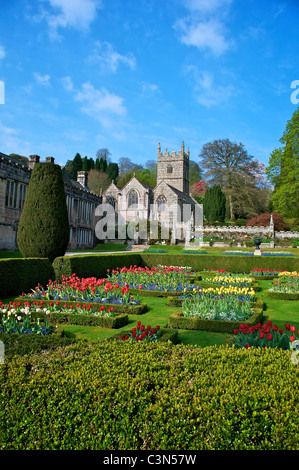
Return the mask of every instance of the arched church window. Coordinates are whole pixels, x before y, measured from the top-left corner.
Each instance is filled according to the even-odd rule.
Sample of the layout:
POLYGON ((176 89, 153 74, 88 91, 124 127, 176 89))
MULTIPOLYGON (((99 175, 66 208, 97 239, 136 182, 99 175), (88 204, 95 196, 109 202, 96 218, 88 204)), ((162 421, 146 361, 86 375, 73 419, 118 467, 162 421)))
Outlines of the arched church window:
POLYGON ((159 196, 157 200, 157 208, 159 212, 165 211, 166 204, 166 200, 164 196, 159 196))
POLYGON ((128 208, 133 209, 137 209, 138 207, 138 195, 137 191, 133 189, 133 190, 130 191, 128 195, 128 208))
POLYGON ((172 174, 173 173, 173 169, 172 165, 168 165, 167 168, 167 174, 172 174))
POLYGON ((109 195, 106 198, 106 202, 109 204, 115 209, 116 201, 114 197, 109 195))

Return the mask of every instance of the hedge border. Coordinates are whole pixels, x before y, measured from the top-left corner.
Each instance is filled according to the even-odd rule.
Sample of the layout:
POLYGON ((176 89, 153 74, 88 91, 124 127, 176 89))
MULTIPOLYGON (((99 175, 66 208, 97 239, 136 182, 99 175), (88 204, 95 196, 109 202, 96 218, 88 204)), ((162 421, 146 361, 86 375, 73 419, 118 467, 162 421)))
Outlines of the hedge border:
POLYGON ((275 292, 268 290, 264 291, 266 292, 267 296, 273 299, 282 300, 291 300, 295 301, 299 300, 299 293, 291 293, 279 292, 275 292))
POLYGON ((195 319, 185 318, 182 313, 182 309, 180 309, 175 312, 169 317, 168 326, 170 328, 180 329, 187 330, 193 330, 208 331, 224 333, 233 333, 234 330, 239 328, 242 323, 247 323, 250 327, 262 321, 263 317, 263 308, 255 308, 253 314, 244 322, 233 321, 217 320, 195 319))

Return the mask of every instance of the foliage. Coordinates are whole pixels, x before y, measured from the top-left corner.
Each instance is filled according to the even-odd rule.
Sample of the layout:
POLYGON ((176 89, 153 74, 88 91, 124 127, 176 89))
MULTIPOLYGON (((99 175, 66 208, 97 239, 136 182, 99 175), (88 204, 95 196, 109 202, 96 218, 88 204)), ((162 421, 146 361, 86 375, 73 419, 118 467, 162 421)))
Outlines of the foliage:
POLYGON ((274 149, 270 156, 269 164, 266 170, 267 175, 270 181, 274 186, 274 191, 271 200, 273 210, 278 212, 287 217, 299 217, 299 147, 298 143, 299 131, 299 107, 293 114, 292 118, 287 123, 284 133, 280 140, 282 147, 274 149))
POLYGON ((28 187, 24 206, 21 215, 17 235, 17 241, 20 251, 25 258, 31 257, 48 258, 51 262, 58 256, 64 255, 69 241, 69 226, 64 185, 61 168, 57 165, 52 163, 37 163, 33 168, 32 173, 28 187))
POLYGON ((219 139, 204 145, 199 156, 201 159, 201 167, 206 171, 204 176, 211 185, 220 185, 222 189, 226 194, 229 214, 231 220, 235 220, 236 216, 240 217, 249 215, 246 208, 251 207, 251 211, 256 212, 260 212, 260 201, 265 199, 259 197, 260 191, 265 189, 265 184, 263 184, 263 168, 258 161, 249 155, 242 143, 231 142, 229 139, 219 139))
POLYGON ((49 279, 53 279, 55 275, 53 267, 48 259, 32 258, 14 258, 12 259, 0 259, 0 277, 1 281, 0 286, 0 299, 8 298, 14 295, 17 295, 25 291, 28 291, 36 286, 39 282, 44 283, 48 282, 49 279))
POLYGON ((253 226, 269 226, 271 218, 271 214, 273 219, 274 229, 276 231, 285 231, 289 230, 289 226, 285 221, 282 215, 274 212, 275 213, 269 214, 271 213, 265 213, 261 214, 257 217, 254 217, 248 220, 246 226, 252 227, 253 226))
POLYGON ((222 223, 225 219, 226 207, 226 196, 222 191, 220 186, 216 185, 206 190, 203 202, 203 210, 204 216, 208 222, 215 222, 217 221, 222 223))
POLYGON ((102 171, 94 169, 91 169, 88 173, 88 180, 87 185, 89 189, 93 192, 99 196, 102 190, 103 192, 107 189, 111 182, 110 178, 109 178, 108 174, 102 171))
POLYGON ((161 343, 140 343, 108 341, 102 343, 88 344, 81 342, 43 354, 17 357, 0 368, 1 391, 0 446, 2 450, 78 450, 82 449, 105 450, 167 450, 171 449, 190 450, 298 450, 298 424, 299 414, 296 395, 298 387, 298 369, 290 362, 290 352, 276 349, 239 349, 227 346, 205 348, 161 343))

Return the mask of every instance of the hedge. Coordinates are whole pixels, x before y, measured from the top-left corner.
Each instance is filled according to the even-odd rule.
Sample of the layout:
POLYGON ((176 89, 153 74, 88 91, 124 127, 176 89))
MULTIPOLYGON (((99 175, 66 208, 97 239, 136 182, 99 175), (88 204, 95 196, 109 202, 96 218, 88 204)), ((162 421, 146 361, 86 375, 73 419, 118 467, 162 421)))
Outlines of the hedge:
POLYGON ((118 267, 128 267, 136 265, 143 267, 147 266, 151 268, 159 265, 178 266, 187 266, 196 271, 203 271, 204 268, 211 268, 224 269, 229 272, 236 273, 249 273, 251 269, 256 268, 282 269, 290 271, 299 271, 299 258, 289 257, 258 257, 219 255, 221 256, 205 255, 198 257, 191 255, 148 253, 140 252, 142 253, 121 253, 106 255, 76 255, 56 258, 53 263, 54 268, 57 280, 61 279, 62 274, 69 276, 74 273, 80 277, 105 277, 107 274, 107 269, 115 269, 118 267))
POLYGON ((52 334, 48 335, 26 334, 21 335, 14 333, 6 334, 0 331, 0 340, 5 344, 5 362, 12 357, 19 355, 38 354, 45 351, 54 350, 55 348, 69 345, 77 341, 77 339, 66 337, 61 326, 57 327, 52 325, 54 329, 52 334))
POLYGON ((30 292, 30 290, 35 288, 38 284, 47 284, 50 279, 55 279, 55 273, 53 267, 48 259, 40 258, 13 258, 9 259, 0 259, 0 299, 2 300, 17 295, 19 295, 24 292, 30 292))
POLYGON ((6 298, 28 292, 36 287, 38 283, 45 286, 50 279, 61 280, 62 275, 68 276, 75 274, 80 277, 106 277, 108 269, 114 269, 133 265, 153 267, 159 265, 190 266, 192 270, 201 271, 205 268, 213 268, 224 269, 229 272, 249 273, 251 269, 256 268, 282 269, 290 271, 299 271, 299 258, 291 257, 272 257, 224 256, 203 255, 199 257, 187 254, 174 254, 122 253, 117 254, 81 255, 59 257, 55 259, 52 266, 48 259, 34 258, 0 259, 0 266, 0 299, 2 300, 6 298))
POLYGON ((277 292, 268 290, 264 291, 266 292, 267 296, 273 299, 282 300, 295 300, 293 301, 299 300, 299 293, 293 293, 281 292, 277 292))
POLYGON ((184 317, 181 308, 169 316, 168 325, 169 328, 181 329, 186 330, 192 330, 209 331, 225 333, 233 333, 234 330, 239 328, 239 324, 245 323, 252 326, 262 321, 263 317, 263 308, 255 308, 253 313, 245 322, 218 320, 209 320, 198 318, 188 318, 184 317))
POLYGON ((53 263, 53 267, 55 271, 56 280, 61 280, 63 274, 68 277, 74 274, 80 277, 93 277, 102 278, 107 276, 107 271, 108 269, 112 270, 117 268, 128 267, 131 265, 143 266, 141 256, 137 254, 118 253, 116 254, 82 255, 78 255, 61 257, 56 258, 53 263))
POLYGON ((144 450, 156 451, 163 450, 199 450, 299 450, 299 416, 298 397, 299 379, 298 368, 290 360, 291 352, 273 349, 237 349, 232 346, 215 346, 207 347, 175 345, 162 343, 136 343, 108 341, 89 344, 78 342, 66 348, 59 348, 46 354, 17 357, 0 367, 0 449, 5 450, 115 450, 119 451, 144 450))

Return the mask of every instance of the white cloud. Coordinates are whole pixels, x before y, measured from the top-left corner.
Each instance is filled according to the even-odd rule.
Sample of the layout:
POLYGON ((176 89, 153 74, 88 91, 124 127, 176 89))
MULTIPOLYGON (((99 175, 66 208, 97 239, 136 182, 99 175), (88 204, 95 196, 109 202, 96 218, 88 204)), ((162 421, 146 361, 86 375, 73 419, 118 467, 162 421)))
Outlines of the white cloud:
POLYGON ((6 56, 6 52, 4 46, 0 45, 0 59, 2 59, 6 56))
POLYGON ((219 56, 221 55, 231 48, 233 42, 225 38, 225 29, 222 23, 215 19, 211 19, 211 20, 193 23, 192 18, 190 21, 184 20, 177 23, 176 28, 180 34, 180 41, 184 44, 190 46, 194 46, 204 51, 210 50, 214 55, 219 56))
POLYGON ((206 107, 210 107, 219 105, 228 100, 232 96, 237 95, 237 90, 232 84, 226 85, 222 85, 215 82, 213 74, 209 72, 205 71, 199 71, 196 67, 192 66, 186 70, 192 75, 194 82, 194 92, 198 103, 206 107))
POLYGON ((80 91, 77 92, 74 99, 82 104, 81 110, 87 114, 99 120, 103 126, 108 127, 113 126, 115 117, 126 115, 126 109, 123 103, 123 98, 112 93, 110 93, 106 88, 96 89, 88 82, 84 82, 80 91))
POLYGON ((232 2, 232 0, 182 0, 183 5, 188 9, 192 11, 197 11, 202 13, 206 13, 215 12, 215 11, 230 5, 232 2))
POLYGON ((128 55, 123 55, 116 51, 110 43, 106 42, 101 43, 97 40, 95 49, 88 59, 89 61, 97 63, 101 66, 102 71, 110 71, 114 73, 116 72, 120 64, 126 64, 129 68, 134 69, 136 65, 136 61, 135 56, 131 53, 126 54, 128 55))
POLYGON ((65 78, 64 76, 61 80, 63 87, 68 91, 73 91, 73 83, 71 77, 67 76, 65 78))
POLYGON ((186 16, 181 18, 174 24, 174 28, 177 32, 180 41, 187 46, 194 46, 200 50, 212 52, 214 55, 219 56, 227 52, 230 48, 234 46, 234 41, 229 38, 227 29, 225 25, 225 20, 227 17, 232 0, 181 0, 187 11, 186 16))
POLYGON ((34 75, 36 81, 40 84, 44 86, 49 86, 50 84, 50 75, 46 74, 44 75, 38 74, 40 73, 35 72, 34 75))
POLYGON ((48 3, 52 10, 51 12, 44 9, 40 17, 41 18, 45 18, 48 23, 50 30, 50 36, 53 38, 59 38, 58 29, 61 28, 73 28, 84 31, 88 29, 91 23, 96 18, 97 10, 101 5, 101 0, 41 0, 48 3))

